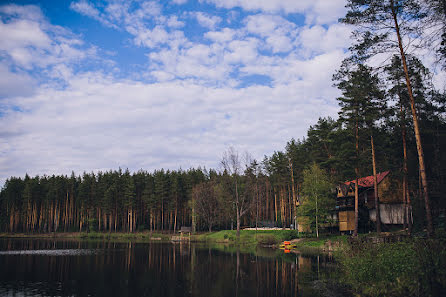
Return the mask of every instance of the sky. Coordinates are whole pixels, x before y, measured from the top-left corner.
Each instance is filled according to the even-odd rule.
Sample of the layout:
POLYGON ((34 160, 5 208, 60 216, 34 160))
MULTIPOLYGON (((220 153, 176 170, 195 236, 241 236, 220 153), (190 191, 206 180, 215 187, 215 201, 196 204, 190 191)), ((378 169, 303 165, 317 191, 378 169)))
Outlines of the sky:
POLYGON ((66 174, 123 168, 131 171, 199 167, 218 168, 223 152, 231 146, 240 152, 248 152, 258 160, 284 148, 288 140, 304 138, 310 125, 314 125, 320 117, 337 117, 339 91, 332 86, 332 75, 346 56, 352 29, 336 21, 346 13, 344 0, 179 0, 127 1, 113 0, 91 1, 62 1, 1 1, 0 10, 0 186, 10 176, 66 174))

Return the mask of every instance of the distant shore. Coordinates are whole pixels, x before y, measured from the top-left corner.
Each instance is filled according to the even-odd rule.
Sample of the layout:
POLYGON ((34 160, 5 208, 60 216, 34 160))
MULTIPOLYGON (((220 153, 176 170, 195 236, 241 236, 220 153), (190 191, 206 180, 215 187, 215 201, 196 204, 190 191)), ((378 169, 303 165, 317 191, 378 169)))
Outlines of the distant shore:
POLYGON ((216 244, 223 244, 249 246, 253 248, 258 246, 262 247, 277 248, 284 241, 291 241, 296 249, 307 249, 315 251, 332 251, 340 246, 342 242, 345 242, 347 237, 334 235, 319 238, 299 236, 296 230, 277 228, 260 228, 256 230, 253 228, 241 230, 239 241, 237 241, 235 230, 225 230, 210 232, 202 232, 193 234, 165 233, 145 231, 129 233, 125 232, 63 232, 41 233, 0 233, 0 238, 24 238, 47 239, 86 240, 107 240, 125 242, 129 241, 136 242, 192 242, 216 244))

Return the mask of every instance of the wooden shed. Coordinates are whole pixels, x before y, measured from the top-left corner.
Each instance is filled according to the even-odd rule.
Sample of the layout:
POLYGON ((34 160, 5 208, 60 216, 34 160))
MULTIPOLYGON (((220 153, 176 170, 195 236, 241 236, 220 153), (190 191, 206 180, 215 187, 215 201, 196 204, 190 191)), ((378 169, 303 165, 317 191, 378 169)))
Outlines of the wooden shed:
MULTIPOLYGON (((403 224, 404 214, 404 207, 400 183, 396 180, 391 178, 390 170, 377 174, 378 190, 380 206, 380 217, 383 224, 403 224)), ((337 188, 337 193, 336 210, 338 211, 339 229, 341 232, 354 231, 354 207, 356 180, 352 180, 341 184, 337 188)), ((374 177, 370 176, 358 178, 358 191, 359 215, 358 224, 365 228, 372 222, 376 221, 375 198, 374 187, 374 177)))

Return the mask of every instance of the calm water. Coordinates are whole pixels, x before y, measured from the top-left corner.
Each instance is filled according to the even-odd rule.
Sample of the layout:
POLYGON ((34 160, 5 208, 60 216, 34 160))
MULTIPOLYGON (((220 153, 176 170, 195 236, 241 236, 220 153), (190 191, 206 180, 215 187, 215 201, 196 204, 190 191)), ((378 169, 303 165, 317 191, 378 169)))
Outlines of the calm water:
POLYGON ((183 243, 125 243, 22 239, 0 239, 0 296, 152 296, 156 297, 179 296, 204 296, 208 297, 233 296, 315 296, 319 295, 318 280, 328 279, 336 268, 330 257, 326 255, 283 254, 283 252, 269 249, 259 249, 254 253, 244 253, 228 246, 207 247, 202 245, 183 243))

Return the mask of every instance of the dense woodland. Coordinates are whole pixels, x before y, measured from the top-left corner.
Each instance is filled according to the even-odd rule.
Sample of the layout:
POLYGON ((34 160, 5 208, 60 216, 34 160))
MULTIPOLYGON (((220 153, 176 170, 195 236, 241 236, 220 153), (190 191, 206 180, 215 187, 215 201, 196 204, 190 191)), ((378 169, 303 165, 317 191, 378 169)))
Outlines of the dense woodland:
POLYGON ((282 150, 256 161, 247 153, 240 153, 231 147, 222 154, 221 167, 217 169, 159 170, 152 172, 141 170, 135 173, 120 170, 65 176, 10 177, 0 192, 0 231, 11 232, 101 231, 107 232, 149 230, 176 232, 181 226, 192 226, 198 230, 261 225, 265 222, 274 222, 277 226, 291 225, 304 193, 304 170, 315 164, 324 170, 334 189, 337 183, 389 170, 397 182, 394 187, 401 187, 405 202, 413 216, 414 229, 433 228, 445 224, 446 154, 446 131, 445 90, 434 88, 431 73, 446 65, 446 1, 397 1, 349 0, 347 6, 349 10, 342 22, 355 26, 355 43, 351 49, 351 55, 333 76, 333 84, 343 93, 338 99, 340 109, 338 119, 322 118, 309 128, 306 137, 298 140, 291 139, 282 150), (431 49, 437 60, 436 68, 428 69, 415 51, 403 43, 409 38, 419 41, 418 46, 431 49), (371 58, 383 53, 389 53, 386 61, 372 68, 371 58))

